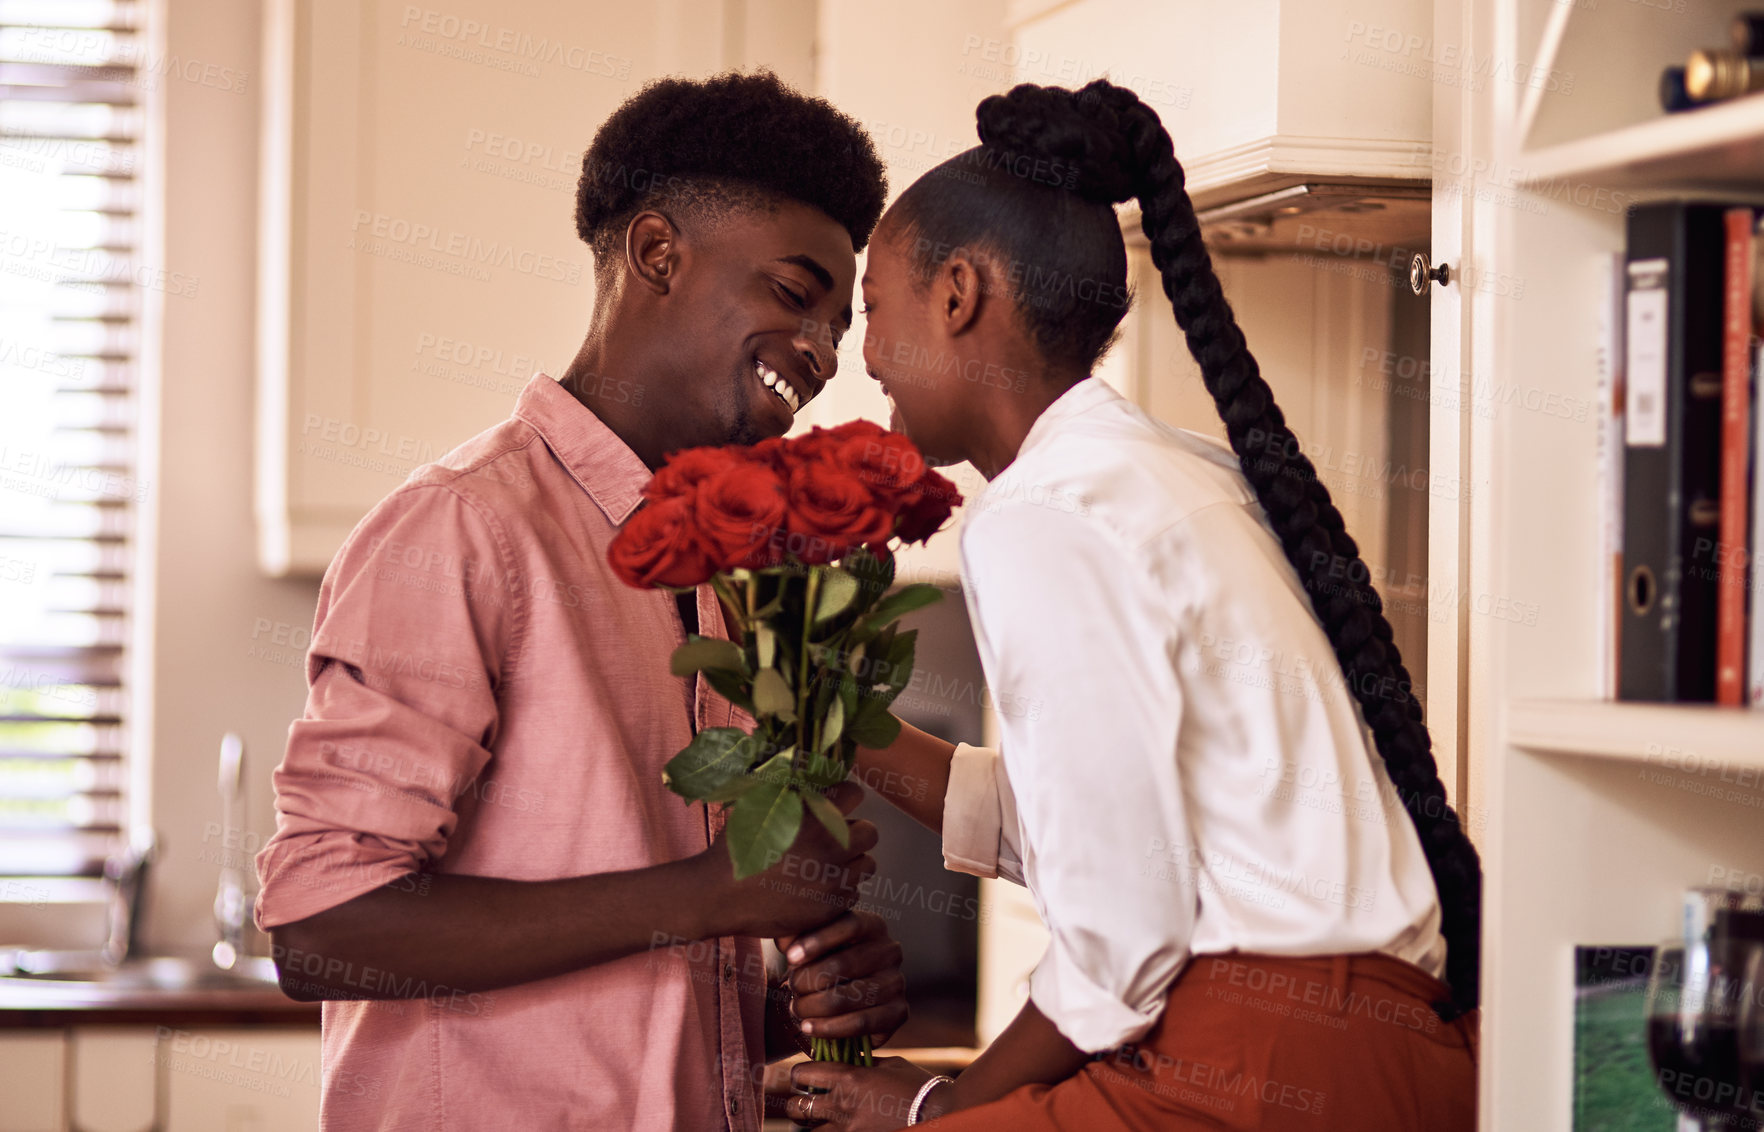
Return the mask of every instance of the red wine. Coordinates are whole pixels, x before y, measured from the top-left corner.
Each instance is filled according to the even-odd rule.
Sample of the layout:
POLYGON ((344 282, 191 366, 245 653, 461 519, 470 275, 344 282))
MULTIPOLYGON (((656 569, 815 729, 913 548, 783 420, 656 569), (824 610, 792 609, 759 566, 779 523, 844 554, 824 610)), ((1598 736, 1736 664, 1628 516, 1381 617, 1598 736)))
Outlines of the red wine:
POLYGON ((1694 1040, 1686 1042, 1681 1035, 1677 1016, 1656 1016, 1648 1018, 1648 1041, 1651 1060, 1656 1072, 1656 1083, 1674 1105, 1684 1111, 1698 1115, 1758 1117, 1764 1104, 1757 1091, 1764 1083, 1757 1072, 1748 1073, 1749 1080, 1742 1080, 1736 1029, 1731 1023, 1700 1025, 1694 1040))

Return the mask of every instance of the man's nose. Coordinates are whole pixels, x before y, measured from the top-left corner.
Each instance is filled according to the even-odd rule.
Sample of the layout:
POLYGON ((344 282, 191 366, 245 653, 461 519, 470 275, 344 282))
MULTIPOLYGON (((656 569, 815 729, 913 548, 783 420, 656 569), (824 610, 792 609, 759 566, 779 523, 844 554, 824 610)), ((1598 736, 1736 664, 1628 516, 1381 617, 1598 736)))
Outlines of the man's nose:
POLYGON ((824 382, 830 380, 837 371, 838 363, 837 351, 833 344, 830 327, 825 324, 805 320, 799 332, 792 340, 792 346, 806 361, 812 375, 824 382))

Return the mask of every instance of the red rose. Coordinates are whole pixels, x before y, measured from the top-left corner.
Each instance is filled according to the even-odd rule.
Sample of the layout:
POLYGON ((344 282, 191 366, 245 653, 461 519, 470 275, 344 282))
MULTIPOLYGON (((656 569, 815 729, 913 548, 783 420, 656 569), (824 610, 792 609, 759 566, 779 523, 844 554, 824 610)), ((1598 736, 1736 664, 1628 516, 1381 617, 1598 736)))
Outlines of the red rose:
POLYGON ((695 496, 698 485, 704 480, 745 459, 738 449, 701 447, 678 451, 669 455, 664 466, 655 473, 643 490, 643 497, 653 502, 673 498, 695 496))
POLYGON ((808 433, 792 438, 786 442, 790 457, 796 460, 831 458, 841 445, 855 438, 883 436, 888 430, 866 419, 858 418, 830 429, 816 426, 808 433))
POLYGON ((914 444, 903 434, 883 430, 877 435, 854 436, 840 444, 832 457, 839 463, 848 468, 886 505, 892 507, 911 496, 914 486, 921 482, 929 467, 914 444))
POLYGON ((874 496, 852 472, 830 461, 816 459, 797 464, 790 472, 787 526, 790 533, 789 548, 801 561, 810 564, 828 563, 859 544, 882 545, 890 536, 895 521, 888 509, 878 506, 874 496))
POLYGON ((705 541, 714 547, 716 559, 722 569, 737 567, 756 568, 774 564, 781 552, 775 541, 775 533, 783 523, 787 498, 781 476, 769 463, 746 461, 734 464, 700 482, 695 504, 696 523, 705 541))
POLYGON ((609 545, 608 562, 615 573, 628 584, 640 588, 697 586, 707 580, 716 570, 710 554, 694 525, 692 504, 687 498, 675 497, 646 504, 627 521, 609 545))
POLYGON ((896 534, 905 542, 924 542, 937 532, 963 498, 955 484, 937 472, 927 469, 922 479, 914 486, 910 498, 901 510, 896 534))
POLYGON ((746 449, 747 458, 753 461, 769 465, 782 474, 787 474, 791 459, 789 451, 790 441, 777 437, 767 437, 746 449))

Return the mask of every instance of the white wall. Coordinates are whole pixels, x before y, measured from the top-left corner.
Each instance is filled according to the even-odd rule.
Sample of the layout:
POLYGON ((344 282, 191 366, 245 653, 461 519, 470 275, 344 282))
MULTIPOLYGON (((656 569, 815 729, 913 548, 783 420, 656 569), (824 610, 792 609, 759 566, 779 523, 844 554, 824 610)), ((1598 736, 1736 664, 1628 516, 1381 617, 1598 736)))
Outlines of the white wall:
POLYGON ((243 849, 274 828, 269 771, 280 759, 288 725, 302 710, 305 694, 300 648, 277 643, 310 627, 317 582, 267 580, 256 570, 252 515, 254 318, 259 86, 257 5, 236 0, 169 0, 163 6, 167 54, 219 63, 250 75, 243 94, 169 80, 161 90, 163 151, 165 267, 201 280, 194 297, 167 297, 162 304, 162 343, 157 375, 161 445, 157 464, 143 473, 157 489, 158 522, 142 544, 151 561, 151 588, 144 594, 157 628, 149 660, 151 731, 136 736, 136 752, 150 760, 150 820, 162 839, 146 924, 150 947, 203 949, 213 940, 211 907, 225 841, 205 826, 221 818, 215 781, 220 735, 231 729, 244 735, 247 751, 247 805, 243 849))

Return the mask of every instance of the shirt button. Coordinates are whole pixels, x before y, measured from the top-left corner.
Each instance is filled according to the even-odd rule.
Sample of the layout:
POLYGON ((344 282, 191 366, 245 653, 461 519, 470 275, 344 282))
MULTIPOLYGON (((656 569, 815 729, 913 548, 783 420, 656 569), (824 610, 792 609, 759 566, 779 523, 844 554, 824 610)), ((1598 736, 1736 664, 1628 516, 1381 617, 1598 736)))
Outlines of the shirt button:
POLYGON ((738 1097, 732 1094, 729 1099, 729 1110, 732 1115, 738 1114, 740 1106, 738 1097))
POLYGON ((735 979, 736 973, 736 968, 731 964, 727 964, 724 969, 724 981, 731 982, 735 979))

